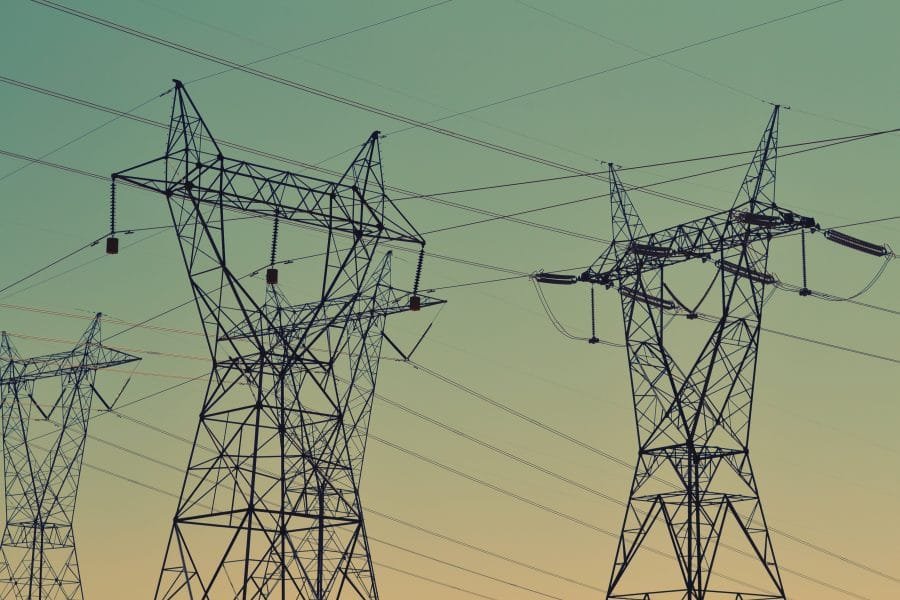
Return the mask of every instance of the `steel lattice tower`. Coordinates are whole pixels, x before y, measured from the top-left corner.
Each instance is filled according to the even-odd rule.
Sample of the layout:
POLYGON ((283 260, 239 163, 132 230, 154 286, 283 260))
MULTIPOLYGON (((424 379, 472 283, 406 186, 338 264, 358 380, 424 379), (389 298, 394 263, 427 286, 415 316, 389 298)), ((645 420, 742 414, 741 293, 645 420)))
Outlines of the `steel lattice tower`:
POLYGON ((53 600, 83 600, 83 594, 73 531, 74 514, 92 401, 95 394, 105 403, 95 387, 96 371, 140 360, 135 356, 102 346, 100 317, 98 313, 76 346, 71 351, 24 359, 19 355, 5 331, 0 336, 0 382, 5 482, 6 520, 0 550, 0 598, 5 600, 46 599, 53 600), (50 395, 35 385, 47 379, 59 379, 61 386, 50 395), (34 431, 40 420, 43 429, 34 431))
POLYGON ((212 360, 212 370, 157 589, 156 599, 291 598, 310 600, 378 597, 359 491, 368 426, 378 368, 384 323, 388 315, 441 302, 417 295, 424 239, 385 195, 378 132, 371 135, 339 181, 331 182, 225 157, 181 83, 177 81, 165 154, 112 177, 166 196, 212 360), (316 301, 292 306, 279 287, 274 253, 279 223, 325 232, 324 271, 316 301), (264 294, 245 286, 226 258, 225 211, 274 220, 272 255, 264 294), (379 258, 387 245, 409 245, 421 253, 412 293, 392 288, 390 252, 379 258))
POLYGON ((639 454, 607 595, 612 600, 757 600, 786 598, 750 461, 749 435, 763 307, 775 278, 767 272, 768 250, 772 238, 819 227, 814 220, 778 207, 775 202, 779 107, 775 107, 731 209, 660 231, 648 234, 612 164, 609 168, 613 242, 581 277, 541 274, 537 279, 546 283, 573 283, 579 280, 619 290, 639 445, 639 454), (718 307, 714 316, 684 305, 674 294, 670 274, 676 265, 692 261, 712 262, 718 270, 706 293, 718 307), (714 324, 698 355, 686 369, 678 364, 667 346, 666 328, 674 312, 714 324), (667 548, 652 548, 646 540, 658 531, 675 556, 674 583, 659 584, 660 575, 632 570, 641 557, 667 548), (722 571, 722 548, 739 551, 755 565, 756 581, 743 581, 743 572, 722 571))

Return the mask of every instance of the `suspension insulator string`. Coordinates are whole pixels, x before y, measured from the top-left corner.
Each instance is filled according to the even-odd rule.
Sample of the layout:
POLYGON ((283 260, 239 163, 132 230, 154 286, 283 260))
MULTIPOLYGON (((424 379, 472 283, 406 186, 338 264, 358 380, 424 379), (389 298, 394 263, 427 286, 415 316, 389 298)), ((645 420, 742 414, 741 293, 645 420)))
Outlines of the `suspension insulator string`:
POLYGON ((106 253, 112 255, 118 254, 119 248, 119 239, 115 236, 116 232, 116 178, 114 174, 111 179, 110 190, 110 232, 109 236, 106 240, 106 253))
POLYGON ((811 295, 811 291, 808 287, 807 266, 806 237, 806 230, 801 228, 801 249, 802 271, 802 286, 799 291, 799 295, 805 297, 811 295))
POLYGON ((588 341, 591 344, 596 344, 600 341, 596 334, 596 318, 595 295, 595 289, 593 284, 590 288, 591 316, 591 336, 588 341))
POLYGON ((273 228, 270 252, 270 265, 266 272, 266 283, 269 285, 274 285, 278 284, 278 269, 274 267, 276 259, 279 229, 279 218, 276 212, 273 222, 273 228))
POLYGON ((424 243, 420 247, 414 280, 412 294, 410 297, 409 305, 410 311, 418 311, 421 307, 421 298, 419 295, 419 289, 424 257, 424 243))

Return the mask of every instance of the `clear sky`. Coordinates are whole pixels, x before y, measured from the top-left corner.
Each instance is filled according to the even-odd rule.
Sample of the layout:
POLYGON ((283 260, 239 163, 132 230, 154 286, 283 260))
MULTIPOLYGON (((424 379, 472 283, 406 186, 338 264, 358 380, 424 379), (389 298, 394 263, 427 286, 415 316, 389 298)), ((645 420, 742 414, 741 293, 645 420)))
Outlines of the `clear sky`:
MULTIPOLYGON (((579 81, 440 121, 445 129, 583 170, 603 169, 600 160, 631 166, 754 148, 774 102, 790 106, 781 119, 782 145, 899 127, 900 75, 896 34, 900 5, 884 0, 849 0, 604 73, 622 65, 814 7, 818 2, 636 2, 455 0, 260 63, 257 69, 421 121, 429 121, 570 80, 579 81)), ((448 300, 415 360, 474 391, 470 393, 399 362, 384 361, 378 390, 386 397, 582 485, 569 485, 376 399, 371 431, 385 439, 533 501, 518 501, 373 440, 368 447, 363 494, 384 599, 411 598, 599 598, 610 573, 618 531, 632 471, 608 456, 631 463, 636 449, 624 350, 570 341, 553 330, 527 278, 437 291, 448 300), (475 397, 480 393, 605 452, 606 457, 546 432, 475 397), (386 515, 470 544, 468 548, 392 520, 386 515), (591 526, 534 507, 542 504, 591 526)), ((770 333, 763 335, 751 447, 762 496, 790 598, 819 600, 884 599, 900 595, 899 439, 897 313, 777 292, 767 307, 766 327, 878 355, 869 357, 770 333)), ((0 151, 42 157, 112 119, 110 114, 10 84, 10 79, 123 111, 159 121, 168 119, 171 78, 189 81, 221 71, 223 67, 26 1, 15 0, 0 11, 0 151)), ((566 172, 233 70, 188 86, 217 137, 340 171, 373 129, 388 133, 382 145, 387 183, 421 194, 560 175, 566 172)), ((134 420, 102 415, 92 424, 85 469, 76 522, 85 594, 93 600, 152 596, 187 456, 200 405, 202 384, 187 384, 124 409, 134 420)), ((79 336, 96 310, 107 314, 106 335, 190 298, 174 235, 165 230, 124 236, 122 254, 110 258, 94 247, 0 295, 0 328, 13 332, 24 355, 57 351, 79 336)), ((522 216, 556 231, 501 220, 428 234, 428 252, 505 268, 508 272, 428 258, 422 286, 429 288, 590 264, 611 234, 606 184, 586 177, 443 197, 467 206, 506 214, 590 196, 596 199, 522 216)), ((96 0, 77 7, 110 20, 232 60, 246 62, 328 38, 428 5, 407 0, 252 3, 96 0)), ((33 163, 5 155, 0 156, 0 288, 103 234, 107 226, 108 183, 33 163)), ((898 137, 889 135, 783 158, 779 163, 778 202, 833 226, 898 214, 898 137)), ((122 402, 137 399, 205 372, 205 349, 195 311, 188 306, 109 342, 145 357, 122 402)), ((104 175, 162 154, 164 131, 121 118, 45 157, 46 161, 104 175)), ((814 237, 809 241, 810 287, 840 296, 853 294, 870 280, 881 263, 814 237)), ((743 172, 737 169, 658 187, 668 194, 724 209, 731 205, 743 172)), ((135 228, 166 224, 168 216, 162 199, 130 190, 120 195, 120 225, 135 228)), ((424 233, 485 216, 417 198, 400 205, 424 233)), ((651 229, 703 215, 700 209, 635 191, 633 199, 651 229)), ((553 310, 577 335, 588 335, 587 288, 550 289, 553 310)), ((740 162, 734 158, 624 172, 625 182, 640 185, 740 162)), ((772 270, 787 282, 799 281, 799 241, 793 237, 773 244, 772 270)), ((624 337, 615 293, 598 291, 598 334, 617 343, 624 337)), ((892 263, 862 302, 899 310, 900 275, 892 263)), ((435 313, 405 314, 388 324, 391 337, 412 344, 435 313)), ((846 231, 900 249, 900 223, 887 221, 846 231)), ((265 261, 269 238, 264 233, 234 240, 234 250, 265 261)), ((414 259, 396 256, 397 282, 408 280, 414 259)), ((284 286, 300 302, 310 287, 288 278, 284 286)), ((310 253, 302 235, 284 256, 310 253)), ((126 374, 109 372, 106 385, 116 389, 126 374)))

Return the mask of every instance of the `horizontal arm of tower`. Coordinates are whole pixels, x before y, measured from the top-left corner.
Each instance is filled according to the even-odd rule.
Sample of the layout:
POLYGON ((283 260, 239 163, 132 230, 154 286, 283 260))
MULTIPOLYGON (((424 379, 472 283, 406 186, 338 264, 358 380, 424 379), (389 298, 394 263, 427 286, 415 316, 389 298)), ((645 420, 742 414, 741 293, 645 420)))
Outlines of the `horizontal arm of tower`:
POLYGON ((721 253, 752 242, 786 235, 802 229, 818 229, 815 219, 773 206, 760 207, 749 202, 729 210, 713 214, 633 239, 613 242, 586 271, 579 276, 578 280, 605 285, 611 285, 641 272, 690 261, 696 259, 704 260, 714 259, 721 253))
POLYGON ((11 361, 10 368, 5 370, 2 377, 0 383, 7 383, 31 381, 41 379, 59 377, 86 370, 98 370, 123 365, 141 360, 140 358, 127 353, 95 344, 90 344, 86 350, 84 346, 78 347, 70 351, 11 361))
POLYGON ((282 221, 336 231, 352 236, 378 238, 388 241, 424 244, 424 239, 381 189, 362 190, 355 184, 332 182, 235 159, 209 154, 200 162, 191 164, 187 175, 181 173, 177 181, 165 178, 167 162, 180 160, 178 156, 163 156, 114 174, 113 178, 156 193, 208 205, 220 205, 226 210, 267 218, 278 218, 282 221))
MULTIPOLYGON (((221 341, 247 339, 263 336, 278 335, 291 339, 294 334, 303 330, 317 330, 324 327, 341 326, 350 321, 379 318, 412 310, 410 304, 411 292, 390 288, 383 299, 379 301, 375 307, 370 307, 363 311, 341 310, 345 307, 354 305, 360 298, 350 295, 332 298, 322 302, 311 302, 282 308, 281 324, 273 327, 262 313, 248 323, 243 323, 223 336, 221 341)), ((445 300, 419 294, 421 308, 445 304, 445 300)))

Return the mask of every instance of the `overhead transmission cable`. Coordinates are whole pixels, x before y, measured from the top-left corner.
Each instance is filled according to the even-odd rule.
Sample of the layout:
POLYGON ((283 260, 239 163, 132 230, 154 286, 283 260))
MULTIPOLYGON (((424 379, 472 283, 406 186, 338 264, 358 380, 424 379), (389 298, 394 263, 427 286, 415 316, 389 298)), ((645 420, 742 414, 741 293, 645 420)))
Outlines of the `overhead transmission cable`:
MULTIPOLYGON (((576 173, 585 171, 567 165, 464 134, 442 128, 435 125, 370 105, 267 72, 261 71, 252 67, 245 67, 234 61, 163 38, 50 0, 30 0, 33 2, 116 31, 205 60, 236 69, 267 80, 393 120, 492 150, 539 164, 576 173)), ((690 200, 654 191, 647 193, 688 205, 713 211, 717 208, 690 200)), ((598 180, 607 181, 606 177, 596 176, 598 180)))
POLYGON ((115 116, 67 141, 51 150, 35 158, 28 161, 23 165, 1 176, 0 181, 1 182, 31 166, 91 135, 97 132, 116 121, 126 116, 131 115, 141 108, 155 100, 166 95, 172 91, 171 87, 163 92, 155 95, 140 103, 129 110, 115 116))
MULTIPOLYGON (((85 461, 84 466, 90 469, 154 492, 171 497, 177 498, 177 495, 154 485, 145 482, 90 463, 85 461)), ((452 584, 435 579, 410 571, 399 569, 383 563, 376 562, 377 566, 393 570, 447 588, 490 600, 499 600, 499 599, 452 584)), ((459 566, 425 554, 419 553, 423 557, 438 561, 446 565, 450 566, 503 583, 510 585, 514 584, 471 569, 459 566)), ((158 464, 162 462, 145 455, 140 455, 144 458, 158 464)), ((543 596, 549 596, 541 592, 534 592, 543 596)), ((181 469, 163 462, 166 466, 181 469)), ((515 585, 520 588, 523 586, 515 585)))
MULTIPOLYGON (((600 491, 573 480, 479 439, 456 428, 390 399, 376 392, 375 397, 380 401, 491 451, 558 480, 569 485, 605 499, 618 505, 624 505, 624 503, 600 491)), ((874 568, 829 550, 797 536, 776 530, 774 531, 794 541, 851 565, 900 584, 900 578, 894 577, 874 568)), ((114 410, 121 417, 140 425, 189 444, 190 440, 186 439, 114 410)), ((474 391, 429 369, 422 369, 430 374, 471 395, 474 391)), ((532 424, 537 424, 538 420, 533 420, 514 412, 514 416, 519 416, 532 424)), ((626 468, 631 468, 626 461, 619 459, 614 461, 626 468)), ((489 400, 480 392, 476 397, 483 400, 489 400)), ((122 449, 130 453, 144 456, 131 450, 122 449)), ((491 402, 495 407, 502 403, 491 402)), ((53 340, 62 343, 69 340, 53 340)), ((189 379, 192 382, 202 376, 189 379)), ((137 402, 145 400, 148 396, 137 400, 137 402)), ((102 443, 113 444, 100 439, 102 443)), ((159 463, 156 459, 147 459, 159 463)), ((203 360, 202 356, 197 359, 203 360)), ((706 315, 702 317, 709 319, 706 315)))
MULTIPOLYGON (((424 194, 397 197, 392 199, 396 202, 410 199, 452 195, 563 181, 606 174, 608 170, 602 170, 540 178, 536 178, 446 190, 424 194)), ((780 152, 786 149, 799 148, 803 150, 779 154, 779 158, 790 156, 839 144, 863 140, 874 137, 900 132, 900 128, 890 128, 864 133, 818 139, 779 145, 780 152)), ((617 172, 622 172, 677 165, 754 154, 756 150, 726 152, 629 166, 617 166, 617 172)), ((715 171, 705 171, 684 176, 685 179, 725 170, 748 166, 750 163, 746 161, 721 168, 715 171)), ((628 189, 642 190, 646 187, 670 183, 670 179, 628 189)))
MULTIPOLYGON (((482 104, 429 121, 428 125, 508 103, 556 89, 621 70, 643 63, 681 52, 727 38, 803 15, 844 2, 846 0, 832 0, 815 6, 709 37, 660 52, 576 77, 546 85, 482 104)), ((414 128, 417 124, 409 124, 412 126, 390 133, 392 135, 414 128)), ((49 0, 31 0, 45 5, 49 0)))
MULTIPOLYGON (((581 23, 571 20, 522 0, 515 0, 516 3, 533 11, 575 28, 586 32, 599 38, 630 50, 645 57, 651 57, 653 53, 644 50, 588 27, 581 23)), ((748 91, 718 80, 702 73, 667 60, 663 57, 652 57, 659 62, 729 90, 733 92, 760 102, 767 103, 766 100, 748 91)))
MULTIPOLYGON (((389 520, 437 537, 501 559, 538 572, 564 580, 577 585, 592 587, 582 582, 524 563, 474 545, 463 542, 442 534, 438 534, 426 528, 407 522, 388 514, 375 511, 374 513, 389 520)), ((401 548, 406 551, 415 553, 422 557, 437 561, 449 566, 483 577, 543 596, 553 598, 557 597, 516 583, 491 576, 482 572, 476 571, 450 563, 429 555, 421 554, 407 548, 401 548)), ((100 413, 92 418, 104 414, 113 414, 137 424, 148 427, 159 433, 186 444, 191 444, 191 440, 175 434, 163 429, 151 426, 145 422, 125 414, 118 409, 111 409, 100 413)), ((179 467, 152 457, 140 452, 131 450, 96 436, 90 436, 94 439, 169 469, 181 472, 179 467)), ((126 481, 175 497, 172 493, 148 484, 122 476, 126 481)), ((119 477, 116 473, 103 469, 99 469, 108 474, 119 477)), ((375 540, 388 545, 399 547, 383 540, 375 540)))
MULTIPOLYGON (((440 1, 399 14, 389 17, 339 33, 332 34, 316 40, 304 43, 298 46, 284 50, 241 64, 242 67, 248 67, 298 52, 302 50, 364 31, 433 9, 453 2, 453 0, 440 0, 440 1)), ((236 67, 228 67, 228 68, 189 80, 187 84, 196 83, 228 73, 236 69, 236 67)))

